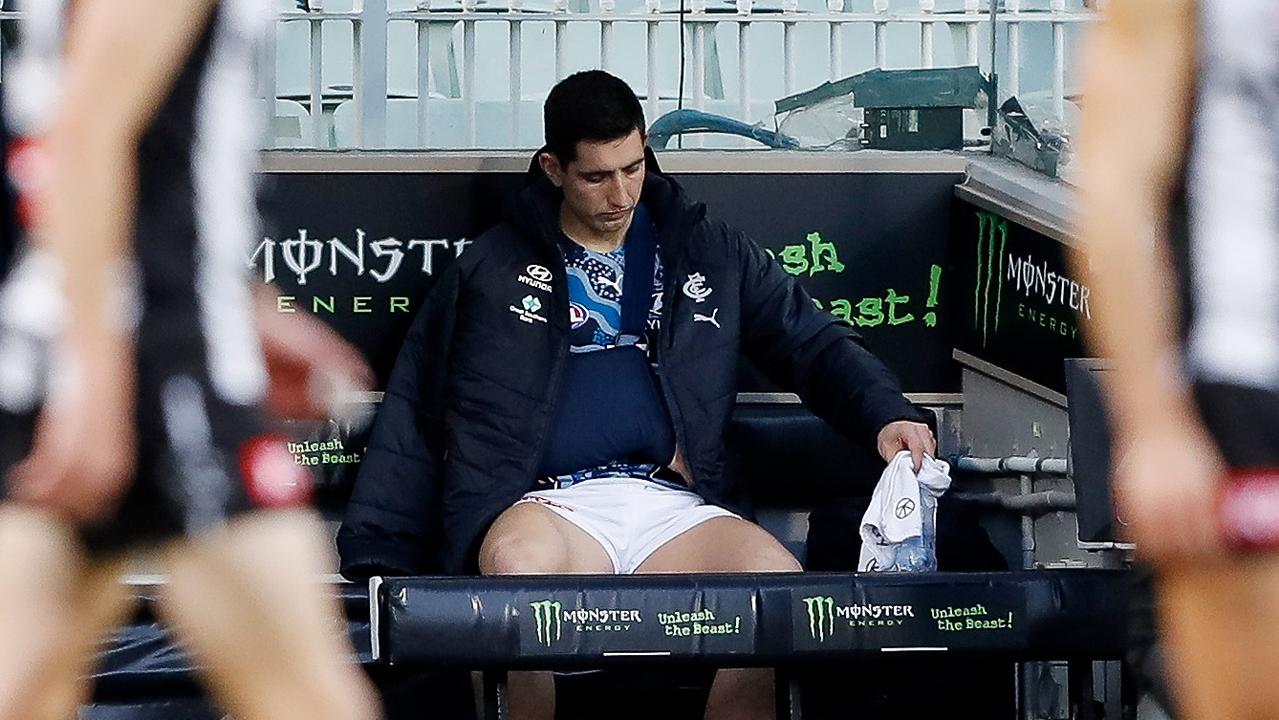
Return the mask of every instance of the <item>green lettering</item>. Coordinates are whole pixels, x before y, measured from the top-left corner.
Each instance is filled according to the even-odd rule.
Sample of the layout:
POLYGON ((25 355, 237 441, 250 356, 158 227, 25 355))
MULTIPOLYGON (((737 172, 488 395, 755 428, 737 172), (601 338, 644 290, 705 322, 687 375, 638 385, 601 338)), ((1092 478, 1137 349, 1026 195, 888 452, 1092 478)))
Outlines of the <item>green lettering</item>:
POLYGON ((809 269, 809 262, 806 255, 806 248, 801 245, 788 245, 782 249, 781 253, 783 269, 790 274, 794 275, 798 275, 802 274, 809 269))
POLYGON ((836 246, 832 243, 824 241, 818 231, 807 234, 807 239, 811 246, 812 264, 809 272, 809 276, 827 269, 834 272, 839 273, 845 270, 844 264, 839 261, 836 246), (823 266, 823 255, 827 264, 823 266))
POLYGON ((914 320, 915 316, 910 313, 905 313, 899 317, 897 314, 897 306, 909 302, 911 296, 905 295, 898 295, 894 289, 888 289, 885 301, 889 308, 888 315, 888 324, 891 326, 898 325, 910 322, 914 320))
POLYGON ((855 320, 857 327, 875 327, 883 323, 885 318, 883 311, 883 299, 871 297, 873 298, 865 298, 858 302, 857 307, 860 314, 855 320))
POLYGON ((935 327, 937 323, 937 314, 930 309, 937 307, 938 301, 938 294, 942 272, 942 268, 939 265, 933 264, 930 270, 930 289, 926 305, 930 310, 925 314, 923 319, 926 326, 930 328, 935 327))
POLYGON ((853 309, 850 301, 842 298, 838 298, 831 301, 831 314, 840 319, 851 324, 853 323, 853 309))
POLYGON ((335 312, 335 303, 334 296, 328 296, 327 304, 321 296, 313 296, 312 312, 318 314, 321 308, 325 309, 329 313, 331 314, 335 312))

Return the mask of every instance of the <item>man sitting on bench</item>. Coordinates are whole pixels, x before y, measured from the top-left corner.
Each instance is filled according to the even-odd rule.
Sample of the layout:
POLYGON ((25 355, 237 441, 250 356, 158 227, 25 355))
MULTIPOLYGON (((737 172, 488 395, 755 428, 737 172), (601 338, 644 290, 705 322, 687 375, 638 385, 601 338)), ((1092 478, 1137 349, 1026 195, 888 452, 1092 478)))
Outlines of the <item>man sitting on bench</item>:
MULTIPOLYGON (((744 354, 841 432, 890 458, 909 449, 918 468, 924 453, 935 453, 935 440, 892 376, 849 327, 817 308, 800 284, 745 235, 705 215, 646 149, 642 106, 626 83, 600 70, 575 74, 554 86, 544 106, 546 145, 535 157, 526 187, 513 199, 507 221, 485 233, 442 276, 413 324, 390 379, 338 542, 346 575, 449 573, 517 574, 799 571, 800 565, 767 531, 735 514, 742 492, 725 472, 724 432, 735 401, 739 355, 744 354)), ((707 717, 774 718, 772 670, 721 670, 708 699, 707 717)), ((516 673, 510 679, 515 717, 553 717, 554 695, 550 673, 516 673)))

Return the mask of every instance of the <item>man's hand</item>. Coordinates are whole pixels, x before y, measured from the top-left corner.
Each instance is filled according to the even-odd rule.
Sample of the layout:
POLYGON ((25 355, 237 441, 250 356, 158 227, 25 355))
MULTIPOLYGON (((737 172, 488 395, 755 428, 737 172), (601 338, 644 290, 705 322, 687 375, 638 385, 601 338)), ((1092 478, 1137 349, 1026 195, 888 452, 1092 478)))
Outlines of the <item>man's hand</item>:
POLYGON ((1197 420, 1188 417, 1166 418, 1130 434, 1115 469, 1115 491, 1120 520, 1129 538, 1136 543, 1139 554, 1156 563, 1209 557, 1223 549, 1216 518, 1216 488, 1224 474, 1224 465, 1214 444, 1197 420))
POLYGON ((877 450, 886 462, 891 462, 894 456, 902 450, 909 450, 912 456, 914 472, 919 473, 924 454, 935 457, 936 451, 936 441, 929 427, 922 423, 902 420, 889 423, 881 429, 877 437, 877 450))
POLYGON ((276 312, 274 296, 268 291, 262 293, 256 305, 257 324, 270 379, 266 408, 274 416, 292 419, 326 419, 332 417, 344 392, 372 389, 375 377, 361 354, 329 327, 313 315, 301 312, 283 314, 276 312))
POLYGON ((136 460, 136 444, 134 414, 134 381, 131 361, 122 347, 119 355, 100 356, 81 365, 79 382, 50 398, 39 418, 30 455, 13 468, 7 480, 12 496, 74 522, 92 522, 108 516, 122 498, 133 477, 136 460))

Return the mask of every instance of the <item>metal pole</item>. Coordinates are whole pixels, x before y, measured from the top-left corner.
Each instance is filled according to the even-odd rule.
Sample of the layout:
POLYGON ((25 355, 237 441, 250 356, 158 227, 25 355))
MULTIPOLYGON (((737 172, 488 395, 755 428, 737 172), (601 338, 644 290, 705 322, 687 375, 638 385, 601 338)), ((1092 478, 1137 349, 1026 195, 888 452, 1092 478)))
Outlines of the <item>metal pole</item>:
POLYGON ((355 100, 357 112, 356 131, 358 146, 365 148, 381 148, 385 146, 387 105, 387 37, 388 13, 386 0, 361 0, 357 32, 358 38, 358 79, 355 86, 355 100))

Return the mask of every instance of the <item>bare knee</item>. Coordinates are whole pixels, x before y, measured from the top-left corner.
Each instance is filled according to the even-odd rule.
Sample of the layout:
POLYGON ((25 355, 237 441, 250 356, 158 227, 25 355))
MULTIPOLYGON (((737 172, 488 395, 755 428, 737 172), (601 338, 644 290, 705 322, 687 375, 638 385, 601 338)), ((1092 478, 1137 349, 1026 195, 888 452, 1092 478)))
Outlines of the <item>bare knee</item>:
POLYGON ((496 535, 490 533, 483 542, 479 555, 479 568, 482 575, 548 574, 567 572, 565 553, 558 543, 524 533, 504 533, 496 535))
POLYGON ((804 569, 794 556, 772 535, 759 526, 739 526, 739 533, 734 544, 735 549, 727 560, 729 566, 724 569, 730 572, 770 573, 799 572, 804 569))
POLYGON ((750 548, 744 551, 737 559, 733 571, 740 572, 771 573, 794 572, 801 572, 803 568, 795 557, 780 544, 774 542, 750 548))

